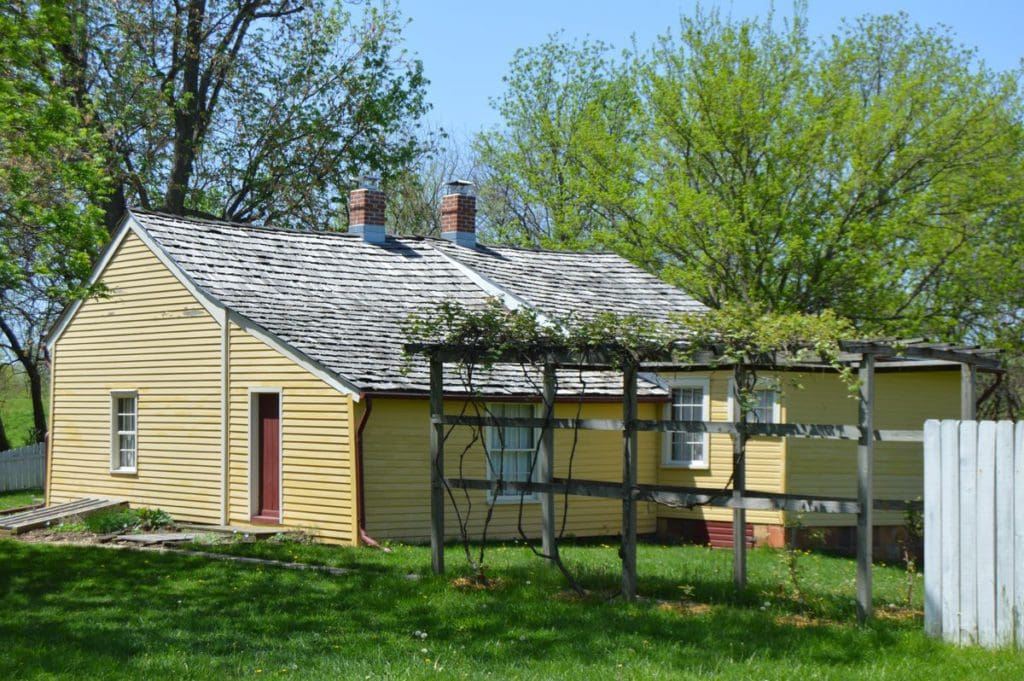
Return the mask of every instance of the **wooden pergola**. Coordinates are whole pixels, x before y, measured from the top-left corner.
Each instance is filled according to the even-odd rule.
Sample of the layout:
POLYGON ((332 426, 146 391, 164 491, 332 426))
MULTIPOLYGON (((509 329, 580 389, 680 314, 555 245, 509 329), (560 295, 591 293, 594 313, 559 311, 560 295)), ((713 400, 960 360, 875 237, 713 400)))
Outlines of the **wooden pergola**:
MULTIPOLYGON (((478 348, 423 344, 408 344, 407 352, 427 355, 430 365, 431 457, 431 539, 433 571, 438 575, 444 572, 445 489, 454 488, 539 494, 541 501, 542 549, 545 556, 556 556, 555 494, 622 499, 622 594, 629 601, 637 595, 637 504, 644 501, 679 506, 708 505, 733 509, 733 575, 736 589, 746 588, 746 510, 857 514, 857 553, 856 594, 858 618, 863 621, 872 615, 872 541, 873 511, 906 510, 917 502, 875 499, 872 486, 875 442, 923 442, 922 430, 876 430, 874 424, 875 371, 877 366, 899 362, 930 360, 961 365, 961 419, 975 418, 977 371, 1000 371, 999 355, 994 350, 912 340, 849 340, 841 343, 841 362, 856 369, 859 380, 859 416, 857 424, 761 424, 713 421, 640 420, 637 415, 637 382, 640 371, 683 371, 718 365, 711 353, 696 362, 674 363, 670 351, 638 360, 620 348, 606 347, 581 355, 542 348, 513 352, 497 358, 487 355, 491 362, 543 366, 542 399, 546 414, 553 414, 557 369, 622 371, 622 419, 519 418, 444 414, 443 366, 447 363, 464 363, 484 354, 478 348), (744 445, 750 436, 810 438, 857 441, 857 498, 837 498, 746 490, 744 445), (731 493, 718 489, 638 483, 637 434, 642 431, 730 434, 733 441, 733 484, 731 493), (489 426, 526 427, 540 430, 535 482, 448 477, 444 476, 445 426, 489 426), (623 474, 621 482, 554 478, 554 429, 621 431, 623 446, 623 474)), ((789 365, 795 369, 826 368, 824 364, 803 361, 789 365)), ((465 400, 467 395, 451 395, 465 400)))

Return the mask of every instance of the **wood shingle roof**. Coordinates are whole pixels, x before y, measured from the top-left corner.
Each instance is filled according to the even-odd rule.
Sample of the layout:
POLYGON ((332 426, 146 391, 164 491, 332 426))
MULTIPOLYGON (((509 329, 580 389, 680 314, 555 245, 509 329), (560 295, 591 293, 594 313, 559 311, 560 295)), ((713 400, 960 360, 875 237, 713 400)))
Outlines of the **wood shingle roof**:
MULTIPOLYGON (((383 244, 366 243, 360 236, 334 232, 303 232, 191 219, 133 210, 132 219, 199 289, 362 391, 427 393, 430 383, 425 360, 416 357, 408 366, 403 356, 404 325, 410 314, 427 312, 445 300, 456 300, 469 308, 481 306, 496 295, 513 305, 524 304, 547 316, 588 316, 607 311, 665 320, 670 312, 703 309, 699 302, 613 254, 556 252, 499 247, 464 248, 440 239, 389 236, 383 244)), ((536 377, 524 373, 521 367, 497 367, 476 386, 493 395, 536 395, 536 377)), ((620 377, 612 372, 586 375, 588 395, 620 395, 620 377)), ((576 392, 578 377, 567 371, 559 380, 564 392, 576 392)), ((661 394, 661 388, 645 381, 640 394, 661 394)), ((454 374, 446 378, 447 388, 458 391, 461 383, 454 374)))

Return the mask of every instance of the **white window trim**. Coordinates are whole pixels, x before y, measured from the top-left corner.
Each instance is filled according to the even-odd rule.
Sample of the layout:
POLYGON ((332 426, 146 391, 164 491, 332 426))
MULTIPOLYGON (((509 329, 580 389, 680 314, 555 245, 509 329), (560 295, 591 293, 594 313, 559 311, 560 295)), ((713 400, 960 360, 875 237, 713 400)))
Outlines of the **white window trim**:
MULTIPOLYGON (((710 378, 687 377, 666 379, 665 382, 670 392, 670 399, 663 409, 663 415, 666 420, 672 420, 672 404, 671 391, 677 388, 701 388, 703 396, 702 407, 705 421, 711 421, 710 400, 710 378)), ((710 433, 704 432, 702 442, 704 457, 702 462, 689 462, 675 461, 671 459, 671 431, 663 431, 662 436, 662 453, 661 466, 665 468, 699 470, 708 470, 710 466, 710 433)))
MULTIPOLYGON (((755 384, 754 391, 768 390, 776 392, 776 398, 773 405, 772 419, 772 423, 777 424, 782 423, 781 410, 781 393, 778 380, 771 377, 759 377, 755 384)), ((738 416, 735 406, 735 379, 729 379, 728 385, 727 402, 727 417, 729 421, 735 421, 738 416)))
POLYGON ((109 402, 110 408, 109 434, 110 440, 109 455, 109 472, 114 475, 136 475, 138 468, 139 446, 139 394, 137 390, 112 390, 110 394, 109 402), (120 450, 117 401, 121 398, 130 398, 135 399, 135 467, 120 467, 120 450))
POLYGON ((259 453, 258 449, 259 439, 257 432, 258 424, 258 401, 257 396, 261 394, 278 394, 278 447, 279 517, 278 522, 282 524, 284 517, 284 481, 283 468, 284 458, 283 439, 284 423, 283 414, 284 404, 283 387, 249 387, 247 391, 248 409, 248 486, 248 504, 249 512, 246 522, 257 514, 259 496, 257 487, 258 477, 254 472, 259 468, 259 453))
MULTIPOLYGON (((517 492, 508 494, 494 495, 491 490, 487 490, 487 502, 496 505, 527 503, 540 503, 540 496, 537 492, 523 495, 517 492)), ((484 434, 485 439, 484 446, 487 452, 484 462, 486 476, 488 480, 493 480, 490 460, 491 452, 489 446, 494 426, 486 426, 484 434)), ((533 429, 533 455, 539 456, 538 447, 542 429, 533 429)), ((531 405, 534 417, 539 418, 543 417, 541 410, 541 405, 531 405)), ((493 405, 514 405, 522 403, 508 402, 488 402, 488 410, 493 405)), ((536 481, 537 471, 536 464, 533 471, 533 481, 536 481)))

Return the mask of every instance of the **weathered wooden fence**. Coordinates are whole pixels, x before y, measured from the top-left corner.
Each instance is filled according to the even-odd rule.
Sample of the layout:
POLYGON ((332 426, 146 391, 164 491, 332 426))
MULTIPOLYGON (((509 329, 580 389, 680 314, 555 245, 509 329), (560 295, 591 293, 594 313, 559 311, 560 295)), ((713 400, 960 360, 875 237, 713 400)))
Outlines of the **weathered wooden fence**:
POLYGON ((930 635, 963 645, 979 644, 988 647, 1010 646, 1024 647, 1024 422, 933 420, 925 423, 924 469, 925 511, 925 629, 930 635))
POLYGON ((24 447, 0 452, 0 492, 39 488, 43 487, 44 483, 45 463, 45 444, 40 443, 24 447))

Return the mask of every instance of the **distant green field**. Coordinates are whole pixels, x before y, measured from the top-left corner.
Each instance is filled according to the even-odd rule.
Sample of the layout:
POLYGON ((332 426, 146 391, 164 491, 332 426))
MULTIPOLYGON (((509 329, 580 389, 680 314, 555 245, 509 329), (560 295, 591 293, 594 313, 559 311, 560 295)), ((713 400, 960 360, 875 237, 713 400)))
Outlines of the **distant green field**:
POLYGON ((29 440, 32 427, 32 408, 28 388, 23 374, 12 371, 10 367, 1 367, 0 372, 0 414, 8 437, 13 447, 18 447, 30 444, 29 440))

